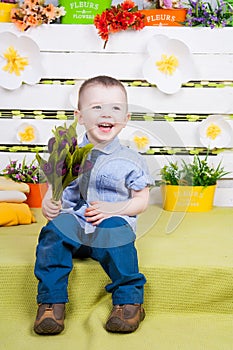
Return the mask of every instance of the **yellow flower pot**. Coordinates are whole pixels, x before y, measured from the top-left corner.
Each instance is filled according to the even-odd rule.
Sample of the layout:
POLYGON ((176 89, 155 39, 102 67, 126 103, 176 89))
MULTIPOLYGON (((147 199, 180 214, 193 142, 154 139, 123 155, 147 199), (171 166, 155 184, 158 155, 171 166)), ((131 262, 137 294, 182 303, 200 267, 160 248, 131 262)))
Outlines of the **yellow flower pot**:
POLYGON ((18 5, 16 4, 6 3, 0 2, 0 22, 11 22, 10 16, 11 12, 12 9, 18 7, 18 5))
POLYGON ((198 186, 184 186, 166 185, 162 185, 161 188, 163 203, 163 209, 168 211, 187 212, 205 212, 211 210, 213 206, 214 195, 215 193, 216 185, 206 187, 198 186))

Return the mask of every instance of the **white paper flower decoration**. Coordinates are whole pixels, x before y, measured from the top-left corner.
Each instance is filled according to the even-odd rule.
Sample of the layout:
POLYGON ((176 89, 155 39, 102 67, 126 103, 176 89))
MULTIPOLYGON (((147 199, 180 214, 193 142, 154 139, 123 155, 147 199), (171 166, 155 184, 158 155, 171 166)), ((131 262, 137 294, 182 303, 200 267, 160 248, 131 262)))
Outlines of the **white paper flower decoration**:
POLYGON ((187 45, 181 41, 176 39, 171 39, 164 35, 155 35, 150 40, 147 47, 149 58, 145 62, 143 66, 143 74, 145 79, 150 83, 156 85, 158 89, 165 93, 170 94, 176 93, 180 88, 182 84, 188 82, 193 78, 195 71, 195 67, 193 62, 192 55, 187 45))
POLYGON ((36 142, 38 137, 38 132, 36 128, 32 125, 27 123, 22 123, 24 124, 21 124, 17 131, 17 140, 24 144, 36 142))
POLYGON ((225 147, 230 143, 232 135, 232 130, 229 123, 225 120, 223 116, 209 116, 206 120, 202 121, 199 127, 199 134, 201 143, 206 147, 211 148, 209 149, 225 147))
POLYGON ((20 87, 23 82, 32 85, 37 83, 40 81, 42 74, 42 67, 41 62, 40 51, 38 46, 33 40, 28 37, 24 36, 18 37, 14 34, 9 32, 2 32, 0 35, 0 86, 4 88, 12 90, 20 87))
POLYGON ((138 152, 145 152, 150 149, 150 147, 151 141, 149 136, 148 133, 143 132, 139 130, 137 130, 131 134, 129 138, 130 142, 130 148, 132 148, 136 150, 138 152))

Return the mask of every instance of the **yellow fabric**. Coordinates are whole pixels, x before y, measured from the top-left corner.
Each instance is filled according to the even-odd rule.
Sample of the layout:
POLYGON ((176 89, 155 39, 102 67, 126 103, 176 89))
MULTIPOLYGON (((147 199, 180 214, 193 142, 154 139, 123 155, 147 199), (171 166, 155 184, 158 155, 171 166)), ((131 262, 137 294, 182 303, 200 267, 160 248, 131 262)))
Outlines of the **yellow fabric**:
POLYGON ((13 226, 23 224, 30 224, 36 221, 28 205, 24 203, 11 203, 1 202, 0 205, 0 226, 13 226))
POLYGON ((26 183, 13 181, 13 180, 3 176, 0 176, 0 190, 15 190, 20 191, 25 193, 29 193, 30 191, 29 185, 26 183))
POLYGON ((88 260, 74 260, 74 267, 69 280, 69 295, 70 301, 67 305, 64 334, 53 337, 42 337, 35 334, 32 329, 37 307, 35 297, 36 297, 37 283, 33 273, 35 258, 35 253, 39 231, 46 221, 42 216, 40 209, 33 209, 37 219, 35 224, 0 228, 0 338, 1 350, 41 350, 62 350, 67 349, 94 350, 142 350, 232 350, 233 338, 233 241, 232 226, 233 208, 215 208, 207 213, 186 213, 182 216, 178 213, 169 213, 156 206, 151 206, 139 217, 138 232, 140 237, 137 241, 140 269, 146 275, 147 281, 145 288, 145 302, 146 318, 135 333, 123 335, 107 333, 104 328, 105 323, 111 309, 111 296, 105 292, 104 286, 111 281, 96 261, 88 260))

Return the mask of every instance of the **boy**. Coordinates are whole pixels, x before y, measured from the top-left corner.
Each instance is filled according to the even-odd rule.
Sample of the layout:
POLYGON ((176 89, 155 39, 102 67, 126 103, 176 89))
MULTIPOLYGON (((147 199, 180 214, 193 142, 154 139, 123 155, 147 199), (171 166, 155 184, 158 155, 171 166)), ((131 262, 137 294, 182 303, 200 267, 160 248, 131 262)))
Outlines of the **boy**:
POLYGON ((68 186, 63 192, 62 203, 54 204, 51 199, 51 187, 47 192, 43 202, 42 212, 49 222, 41 231, 37 248, 35 274, 39 281, 37 301, 39 305, 34 329, 37 334, 56 334, 61 332, 64 328, 65 303, 68 302, 67 287, 69 274, 72 269, 72 258, 85 255, 99 262, 112 281, 105 289, 112 294, 113 309, 106 324, 106 331, 123 333, 135 331, 145 316, 143 305, 143 292, 146 279, 138 270, 137 252, 134 245, 136 216, 145 210, 148 204, 149 194, 149 186, 151 182, 144 159, 136 152, 120 144, 117 136, 126 125, 130 117, 127 107, 127 95, 124 86, 116 79, 105 76, 99 76, 87 80, 83 83, 79 91, 78 110, 74 111, 80 125, 84 125, 86 132, 82 145, 90 143, 94 146, 87 161, 91 162, 92 168, 68 186))

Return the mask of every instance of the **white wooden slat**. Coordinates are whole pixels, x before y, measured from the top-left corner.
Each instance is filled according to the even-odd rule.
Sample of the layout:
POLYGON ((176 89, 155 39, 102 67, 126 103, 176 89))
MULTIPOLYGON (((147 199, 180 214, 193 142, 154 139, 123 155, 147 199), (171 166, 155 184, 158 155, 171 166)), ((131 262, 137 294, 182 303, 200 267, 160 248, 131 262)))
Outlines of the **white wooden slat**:
MULTIPOLYGON (((152 36, 158 34, 164 34, 172 38, 176 38, 185 42, 193 53, 233 53, 232 28, 215 28, 191 27, 146 27, 140 31, 131 31, 129 30, 111 35, 108 43, 105 52, 145 52, 146 46, 152 36)), ((32 28, 25 32, 21 32, 11 23, 0 23, 0 32, 10 31, 19 36, 24 35, 29 36, 36 41, 42 51, 64 51, 103 52, 103 40, 98 36, 97 31, 94 25, 69 25, 61 24, 43 25, 35 29, 32 28)))
POLYGON ((195 113, 219 113, 230 114, 233 110, 233 89, 229 88, 218 89, 216 88, 212 89, 208 88, 181 88, 176 94, 168 95, 161 92, 158 89, 149 87, 139 88, 130 87, 128 90, 129 101, 131 110, 139 111, 147 109, 148 111, 153 111, 159 113, 172 113, 172 109, 176 113, 186 113, 190 114, 195 113))
MULTIPOLYGON (((142 69, 144 63, 149 56, 145 53, 117 53, 113 54, 105 52, 101 53, 60 53, 41 53, 44 73, 42 78, 49 79, 85 79, 99 74, 110 75, 110 76, 114 74, 118 79, 125 80, 144 80, 142 69)), ((233 55, 225 54, 218 55, 216 54, 195 54, 193 57, 193 61, 196 68, 196 71, 190 80, 194 81, 205 80, 216 81, 233 80, 233 55)))
POLYGON ((13 160, 21 162, 24 158, 25 157, 26 157, 25 159, 27 164, 31 162, 35 157, 35 154, 33 153, 27 153, 27 154, 20 152, 15 153, 11 152, 0 152, 0 171, 1 171, 9 164, 10 160, 13 160))
MULTIPOLYGON (((158 121, 154 122, 146 121, 148 122, 138 121, 131 121, 129 124, 132 130, 128 129, 122 131, 121 135, 125 140, 129 139, 132 134, 137 131, 145 132, 148 135, 153 146, 172 147, 203 147, 200 138, 200 130, 201 122, 170 122, 158 121)), ((233 121, 229 119, 227 122, 229 126, 229 131, 232 135, 232 137, 226 147, 233 147, 233 121)))
MULTIPOLYGON (((127 87, 130 111, 137 112, 173 113, 202 114, 233 114, 233 89, 229 87, 219 88, 181 88, 176 94, 170 95, 164 94, 154 87, 127 87)), ((43 85, 41 84, 32 86, 24 85, 19 89, 10 91, 0 88, 0 109, 18 109, 41 110, 70 110, 74 109, 69 98, 73 95, 77 88, 69 85, 43 85)))
POLYGON ((52 136, 52 129, 56 126, 63 125, 65 121, 67 126, 73 121, 49 120, 45 120, 23 119, 24 120, 19 119, 15 119, 9 120, 5 119, 1 120, 0 118, 0 143, 5 145, 10 144, 19 144, 20 142, 17 137, 18 129, 23 127, 23 130, 26 125, 33 126, 37 135, 35 143, 39 145, 43 145, 47 144, 48 139, 52 136))
MULTIPOLYGON (((139 131, 145 133, 150 137, 150 144, 156 147, 203 147, 200 138, 200 133, 199 129, 201 125, 200 121, 195 123, 191 122, 176 122, 156 121, 158 122, 150 121, 145 122, 143 121, 130 121, 125 129, 122 130, 120 137, 125 144, 132 138, 134 133, 139 131)), ((73 121, 47 120, 19 120, 0 120, 0 143, 5 145, 10 144, 19 144, 20 142, 17 137, 17 133, 20 127, 27 125, 32 125, 35 129, 37 133, 37 137, 35 143, 39 145, 46 145, 48 140, 52 135, 52 129, 56 126, 65 124, 68 125, 73 121)), ((229 127, 229 131, 232 135, 230 142, 225 146, 229 148, 233 148, 233 120, 227 120, 229 127)), ((84 132, 83 128, 79 126, 77 130, 80 141, 82 139, 84 132)))

